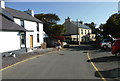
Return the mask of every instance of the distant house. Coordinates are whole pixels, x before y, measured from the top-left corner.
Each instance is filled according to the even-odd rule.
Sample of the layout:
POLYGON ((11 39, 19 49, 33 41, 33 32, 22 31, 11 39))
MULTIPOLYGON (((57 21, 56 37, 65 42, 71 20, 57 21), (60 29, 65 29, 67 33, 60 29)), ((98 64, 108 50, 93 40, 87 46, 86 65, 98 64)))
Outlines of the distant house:
POLYGON ((83 22, 75 21, 71 21, 73 20, 68 17, 69 18, 65 19, 65 21, 63 25, 65 26, 66 30, 66 35, 65 33, 66 38, 68 38, 72 40, 72 41, 76 41, 83 42, 95 41, 95 34, 92 34, 92 30, 87 26, 82 23, 83 22))
POLYGON ((32 10, 28 10, 24 12, 17 10, 11 8, 5 7, 5 2, 3 0, 1 1, 0 2, 0 19, 1 17, 0 22, 1 25, 0 30, 0 53, 6 53, 6 54, 10 52, 17 53, 15 54, 26 52, 32 51, 35 47, 36 48, 40 47, 41 43, 43 43, 43 23, 39 20, 34 17, 34 11, 32 10))

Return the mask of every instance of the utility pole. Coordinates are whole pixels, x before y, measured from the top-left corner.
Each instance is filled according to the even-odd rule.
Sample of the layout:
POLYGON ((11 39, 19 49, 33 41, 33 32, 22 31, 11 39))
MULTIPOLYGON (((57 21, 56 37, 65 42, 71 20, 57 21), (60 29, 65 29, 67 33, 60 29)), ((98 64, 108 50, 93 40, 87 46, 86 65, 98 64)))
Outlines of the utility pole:
POLYGON ((77 35, 77 44, 79 44, 78 41, 79 43, 78 36, 78 19, 76 19, 77 23, 77 33, 76 31, 77 35))

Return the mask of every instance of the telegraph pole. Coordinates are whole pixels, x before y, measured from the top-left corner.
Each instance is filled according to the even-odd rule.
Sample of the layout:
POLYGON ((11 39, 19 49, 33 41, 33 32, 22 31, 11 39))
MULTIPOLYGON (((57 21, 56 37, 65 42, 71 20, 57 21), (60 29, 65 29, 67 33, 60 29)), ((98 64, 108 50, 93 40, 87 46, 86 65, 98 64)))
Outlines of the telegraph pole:
POLYGON ((77 33, 76 31, 77 35, 77 44, 79 44, 78 41, 79 43, 78 36, 78 19, 76 19, 77 23, 77 33))

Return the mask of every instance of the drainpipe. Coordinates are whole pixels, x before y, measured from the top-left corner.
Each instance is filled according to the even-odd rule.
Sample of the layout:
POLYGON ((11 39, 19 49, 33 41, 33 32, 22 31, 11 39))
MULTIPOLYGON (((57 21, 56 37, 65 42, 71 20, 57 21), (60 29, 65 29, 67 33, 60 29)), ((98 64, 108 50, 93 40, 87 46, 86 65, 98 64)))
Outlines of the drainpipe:
POLYGON ((25 47, 27 53, 27 51, 26 40, 26 32, 24 32, 25 38, 24 43, 25 41, 25 47))

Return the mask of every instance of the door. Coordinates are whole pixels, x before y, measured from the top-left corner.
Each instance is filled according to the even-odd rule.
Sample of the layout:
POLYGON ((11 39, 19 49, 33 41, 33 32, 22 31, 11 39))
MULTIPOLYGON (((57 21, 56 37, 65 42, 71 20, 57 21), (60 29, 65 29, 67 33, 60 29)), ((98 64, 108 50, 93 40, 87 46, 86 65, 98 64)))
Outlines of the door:
POLYGON ((30 35, 30 48, 33 48, 33 35, 30 35))

